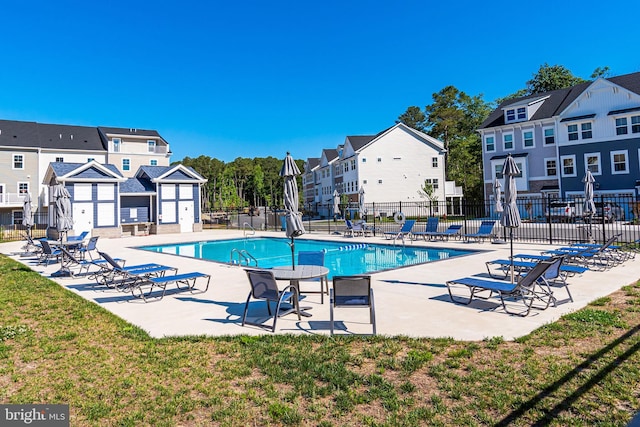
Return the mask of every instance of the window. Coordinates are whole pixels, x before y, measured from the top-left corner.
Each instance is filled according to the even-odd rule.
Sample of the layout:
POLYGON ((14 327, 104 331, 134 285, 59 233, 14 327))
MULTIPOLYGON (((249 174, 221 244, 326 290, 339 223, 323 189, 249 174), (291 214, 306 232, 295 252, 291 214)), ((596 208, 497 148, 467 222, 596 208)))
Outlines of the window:
POLYGON ((382 158, 378 157, 377 160, 378 162, 382 162, 382 158))
POLYGON ((627 124, 627 118, 618 118, 615 120, 616 126, 616 135, 624 135, 628 133, 627 124))
POLYGON ((502 179, 503 177, 502 171, 503 167, 503 164, 496 164, 494 168, 495 177, 498 179, 502 179))
POLYGON ((17 185, 18 193, 21 194, 27 194, 29 191, 29 183, 27 182, 18 182, 17 185))
POLYGON ((432 157, 432 167, 434 168, 438 168, 438 157, 432 157))
POLYGON ((96 160, 94 158, 90 157, 88 159, 87 157, 87 162, 90 162, 96 160))
POLYGON ((511 109, 506 111, 506 119, 507 121, 511 121, 515 120, 515 110, 513 109, 511 109))
POLYGON ((575 155, 570 155, 568 156, 561 156, 562 172, 562 176, 567 177, 577 176, 575 165, 575 155))
POLYGON ((122 159, 122 170, 125 171, 129 171, 130 169, 130 159, 124 158, 126 159, 122 159))
POLYGON ((153 166, 157 166, 157 160, 155 159, 151 159, 150 161, 150 165, 153 166))
POLYGON ((611 166, 612 174, 624 174, 628 173, 628 155, 627 150, 622 150, 618 151, 611 151, 611 166))
POLYGON ((366 163, 367 158, 366 160, 366 158, 362 158, 362 162, 365 163, 366 163))
POLYGON ((433 189, 435 190, 439 188, 439 180, 436 178, 432 179, 425 179, 425 183, 427 184, 431 184, 433 189))
POLYGON ((517 116, 518 120, 522 120, 526 119, 526 109, 523 107, 521 107, 517 109, 517 116))
POLYGON ((557 176, 557 164, 556 159, 545 159, 546 175, 546 176, 551 177, 557 176))
POLYGON ((631 129, 632 133, 640 133, 640 116, 632 116, 631 119, 631 129))
POLYGON ((64 162, 64 158, 62 157, 56 157, 55 160, 55 162, 64 162))
POLYGON ((378 182, 378 184, 382 184, 382 179, 379 179, 378 182))
POLYGON ((600 153, 585 153, 584 157, 585 159, 585 169, 591 171, 595 175, 601 175, 600 157, 600 153))
POLYGON ((14 210, 10 213, 12 213, 12 223, 15 225, 22 225, 23 215, 23 211, 21 210, 14 210))
POLYGON ((530 148, 534 147, 534 144, 533 131, 524 131, 523 134, 523 144, 525 148, 530 148))
POLYGON ((489 136, 485 137, 485 148, 486 152, 491 152, 495 151, 495 141, 494 136, 489 136))
POLYGON ((506 134, 503 136, 504 146, 504 150, 512 150, 513 148, 513 134, 506 134))
POLYGON ((14 154, 13 157, 13 169, 24 169, 24 156, 20 154, 14 154))
POLYGON ((554 144, 555 142, 554 129, 552 128, 548 128, 544 129, 544 138, 545 144, 554 144))
POLYGON ((356 159, 352 159, 351 162, 351 170, 356 170, 356 159))
POLYGON ((116 152, 120 152, 121 140, 120 138, 115 138, 112 140, 113 146, 113 151, 116 152))
POLYGON ((579 139, 578 136, 578 128, 577 124, 571 124, 573 125, 568 125, 567 129, 568 135, 568 140, 570 141, 574 141, 579 139))
POLYGON ((365 180, 367 179, 363 180, 363 184, 367 184, 367 180, 365 180))
POLYGON ((585 123, 582 123, 581 126, 582 135, 582 139, 588 139, 592 138, 592 124, 589 122, 585 123))
POLYGON ((156 141, 154 140, 148 140, 147 142, 148 148, 148 152, 153 153, 155 153, 156 143, 156 141))

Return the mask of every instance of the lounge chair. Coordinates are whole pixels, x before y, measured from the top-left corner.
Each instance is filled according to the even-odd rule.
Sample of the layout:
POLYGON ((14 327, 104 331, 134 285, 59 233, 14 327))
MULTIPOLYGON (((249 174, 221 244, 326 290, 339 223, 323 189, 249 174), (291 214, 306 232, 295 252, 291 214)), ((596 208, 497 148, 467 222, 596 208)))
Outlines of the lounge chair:
POLYGON ((275 332, 278 317, 292 312, 296 312, 298 316, 298 320, 301 320, 298 297, 298 291, 296 287, 292 285, 286 286, 283 290, 279 290, 277 282, 272 272, 267 270, 245 270, 251 287, 251 290, 247 298, 242 319, 242 326, 248 324, 269 329, 273 332, 275 332), (249 322, 246 320, 249 307, 249 303, 252 298, 265 301, 267 306, 267 310, 270 317, 274 317, 272 325, 266 325, 262 323, 249 322), (288 301, 293 305, 293 310, 287 310, 282 313, 280 311, 282 303, 288 301), (271 302, 276 302, 275 312, 272 315, 271 302))
POLYGON ((428 237, 434 239, 447 240, 451 237, 457 238, 460 237, 460 233, 462 229, 462 225, 456 224, 451 224, 445 231, 439 232, 435 232, 427 233, 428 237))
MULTIPOLYGON (((298 265, 311 265, 324 266, 325 255, 325 251, 300 251, 298 254, 298 265)), ((320 293, 321 299, 321 304, 325 303, 324 302, 324 298, 325 290, 328 295, 329 291, 328 279, 325 275, 319 279, 312 279, 320 282, 320 291, 305 291, 305 293, 320 293)), ((303 292, 298 288, 299 293, 303 292)))
POLYGON ((594 249, 590 247, 586 248, 578 248, 566 247, 554 250, 549 250, 542 253, 543 256, 564 255, 567 257, 568 261, 582 264, 591 268, 605 270, 625 261, 608 249, 617 239, 619 235, 614 235, 599 247, 594 249))
POLYGON ((80 246, 78 249, 79 255, 80 253, 81 258, 85 259, 87 254, 92 261, 94 259, 93 252, 97 255, 95 259, 99 257, 97 254, 97 246, 98 236, 94 236, 89 239, 86 245, 80 246))
POLYGON ((482 221, 481 225, 476 233, 468 234, 464 234, 463 237, 469 242, 472 240, 478 241, 483 241, 488 238, 494 238, 495 234, 493 233, 493 229, 495 225, 495 220, 489 221, 482 221))
POLYGON ((207 291, 210 283, 210 275, 199 272, 189 272, 180 274, 156 276, 151 276, 141 275, 130 288, 133 296, 142 298, 145 302, 149 302, 149 298, 154 293, 154 288, 158 288, 162 290, 161 294, 155 296, 155 301, 161 300, 166 293, 167 286, 171 284, 175 284, 179 290, 188 290, 192 293, 203 293, 207 291), (204 289, 196 289, 197 280, 201 278, 206 279, 206 284, 204 289), (149 289, 145 294, 144 289, 148 287, 149 289), (182 285, 186 286, 183 289, 182 285))
POLYGON ((404 242, 404 238, 407 237, 411 238, 412 233, 412 229, 415 224, 416 220, 406 220, 399 231, 388 232, 384 232, 384 237, 389 240, 393 239, 394 241, 401 238, 404 242))
POLYGON ((372 334, 376 336, 376 328, 375 311, 373 290, 371 287, 371 276, 335 276, 333 279, 333 287, 330 291, 330 334, 334 335, 334 308, 369 308, 369 321, 372 325, 373 329, 372 334))
POLYGON ((540 301, 544 306, 535 308, 546 309, 553 302, 555 305, 555 299, 549 285, 544 277, 547 270, 554 264, 555 260, 544 260, 539 262, 525 275, 520 275, 515 283, 511 283, 507 281, 487 280, 476 277, 466 277, 446 282, 451 301, 455 303, 467 305, 471 303, 476 292, 481 291, 488 291, 499 294, 504 311, 509 314, 523 316, 527 316, 533 306, 534 301, 540 301), (465 286, 470 290, 470 296, 466 299, 462 299, 453 295, 452 288, 458 285, 465 286), (506 298, 513 298, 516 302, 521 301, 524 307, 522 311, 516 311, 510 310, 505 302, 506 298))
POLYGON ((371 234, 371 230, 367 228, 366 224, 360 222, 354 223, 349 220, 345 220, 346 228, 343 235, 353 237, 359 235, 365 236, 371 234))
POLYGON ((143 277, 162 276, 168 271, 172 272, 177 275, 177 268, 155 263, 142 264, 129 266, 122 266, 112 257, 109 254, 98 251, 99 254, 107 263, 98 263, 92 261, 93 264, 98 266, 101 269, 93 275, 97 283, 112 287, 118 290, 130 290, 138 284, 138 280, 143 277))
POLYGON ((22 248, 24 252, 22 255, 25 256, 31 256, 35 255, 39 257, 42 252, 42 246, 40 240, 34 240, 28 233, 22 233, 25 239, 25 243, 22 248))
POLYGON ((430 240, 432 237, 432 233, 436 233, 438 229, 439 219, 438 217, 428 217, 426 225, 424 231, 413 231, 412 234, 415 238, 421 237, 425 240, 427 240, 427 236, 430 240))
POLYGON ((40 240, 42 248, 42 251, 39 258, 38 263, 39 264, 45 263, 47 267, 53 258, 57 263, 60 259, 62 253, 59 247, 50 244, 46 239, 40 240))
MULTIPOLYGON (((570 301, 574 302, 572 296, 568 287, 567 278, 577 274, 581 274, 589 270, 586 266, 568 265, 564 263, 565 256, 549 257, 548 260, 556 262, 547 270, 544 277, 549 284, 555 284, 566 288, 570 301)), ((487 270, 491 277, 503 279, 509 277, 510 270, 512 262, 507 259, 500 259, 486 262, 487 270), (498 266, 498 271, 503 272, 500 276, 496 277, 495 270, 491 270, 491 266, 498 266)), ((536 266, 536 262, 516 260, 514 259, 512 264, 517 275, 525 274, 536 266)))

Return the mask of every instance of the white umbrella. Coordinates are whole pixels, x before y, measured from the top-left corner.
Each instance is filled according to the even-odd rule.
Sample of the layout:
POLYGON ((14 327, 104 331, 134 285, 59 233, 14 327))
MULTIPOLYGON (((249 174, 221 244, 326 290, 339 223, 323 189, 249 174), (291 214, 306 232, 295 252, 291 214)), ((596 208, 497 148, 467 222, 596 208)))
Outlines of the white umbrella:
POLYGON ((363 187, 361 185, 359 192, 359 204, 360 218, 363 220, 366 214, 365 203, 365 191, 363 187))
POLYGON ((333 196, 333 208, 334 218, 341 215, 340 206, 339 207, 340 201, 340 196, 336 189, 335 191, 334 189, 333 196))
POLYGON ((495 212, 498 213, 502 213, 503 211, 503 207, 501 199, 502 191, 502 186, 498 178, 496 178, 494 184, 494 188, 495 208, 495 212))
POLYGON ((27 192, 25 195, 23 202, 23 216, 22 223, 26 228, 27 232, 27 236, 31 236, 30 231, 34 224, 32 212, 31 201, 31 195, 27 192))
POLYGON ((301 215, 298 210, 299 203, 297 182, 296 181, 296 176, 300 175, 300 171, 294 160, 291 156, 288 151, 279 175, 284 177, 284 202, 286 214, 286 236, 292 240, 290 244, 292 255, 292 268, 295 269, 295 257, 294 259, 295 245, 294 238, 304 234, 305 230, 302 222, 301 215))
POLYGON ((503 166, 502 172, 505 178, 505 204, 500 221, 502 226, 510 229, 510 246, 511 254, 510 258, 511 264, 510 268, 511 274, 511 282, 514 283, 513 249, 513 228, 516 228, 520 226, 521 220, 518 208, 516 203, 517 197, 517 191, 515 177, 521 173, 511 155, 508 155, 503 166))
POLYGON ((585 196, 584 209, 583 209, 585 216, 590 216, 595 214, 596 209, 594 201, 594 184, 595 180, 591 172, 592 171, 587 170, 585 175, 582 181, 584 184, 584 190, 585 196))

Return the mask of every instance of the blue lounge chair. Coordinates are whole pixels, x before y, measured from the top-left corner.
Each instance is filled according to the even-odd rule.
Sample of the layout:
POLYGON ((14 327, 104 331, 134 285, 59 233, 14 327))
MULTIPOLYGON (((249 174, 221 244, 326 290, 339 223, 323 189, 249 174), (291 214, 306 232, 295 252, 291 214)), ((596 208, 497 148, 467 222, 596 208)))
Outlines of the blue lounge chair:
MULTIPOLYGON (((556 264, 552 265, 547 271, 544 276, 549 284, 556 284, 564 287, 567 291, 570 301, 574 302, 567 283, 567 278, 574 275, 583 273, 589 270, 586 266, 568 265, 562 262, 565 258, 561 256, 556 258, 556 264)), ((496 277, 490 266, 498 266, 498 270, 505 274, 496 278, 504 279, 508 277, 512 263, 505 258, 486 262, 487 270, 491 277, 496 277)), ((518 275, 525 274, 536 266, 536 262, 512 260, 514 269, 518 275)), ((553 258, 549 258, 551 261, 553 258)))
POLYGON ((420 237, 427 241, 427 236, 430 240, 432 238, 431 233, 437 232, 438 227, 439 219, 438 217, 428 217, 426 225, 424 231, 416 231, 411 233, 415 238, 420 237))
POLYGON ((384 232, 385 238, 389 240, 393 239, 394 241, 401 238, 404 242, 404 238, 407 237, 411 238, 412 233, 412 229, 415 224, 416 220, 406 220, 399 231, 389 232, 384 232))
POLYGON ((492 232, 495 225, 495 220, 490 221, 482 221, 481 225, 476 233, 468 234, 463 235, 468 242, 473 239, 476 241, 483 241, 487 238, 492 238, 496 235, 492 232))
POLYGON ((538 262, 527 274, 518 276, 518 280, 514 283, 507 281, 487 280, 476 277, 466 277, 446 282, 451 301, 455 303, 467 305, 471 303, 476 292, 481 291, 489 291, 493 294, 495 292, 499 295, 504 310, 509 314, 521 316, 527 316, 533 306, 534 301, 540 301, 544 306, 535 308, 546 309, 553 302, 555 305, 555 299, 549 285, 544 276, 547 271, 556 261, 551 259, 538 262), (465 299, 453 296, 452 287, 467 286, 470 292, 470 296, 465 299), (509 309, 505 300, 512 297, 516 301, 521 301, 524 306, 523 311, 516 311, 509 309))
POLYGON ((450 237, 458 238, 462 229, 462 225, 458 224, 451 224, 445 231, 441 232, 435 232, 427 233, 428 237, 435 239, 445 240, 449 240, 450 237))

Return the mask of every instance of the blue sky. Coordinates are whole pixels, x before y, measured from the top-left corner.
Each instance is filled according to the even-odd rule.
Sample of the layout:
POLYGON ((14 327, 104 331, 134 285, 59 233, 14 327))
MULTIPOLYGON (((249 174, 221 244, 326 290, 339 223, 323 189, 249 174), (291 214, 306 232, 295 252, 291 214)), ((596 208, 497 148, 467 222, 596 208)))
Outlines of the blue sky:
POLYGON ((432 102, 432 94, 449 85, 491 101, 521 89, 543 63, 563 65, 579 77, 588 78, 596 67, 610 66, 612 76, 640 71, 638 51, 640 1, 623 0, 610 4, 586 0, 577 9, 572 2, 554 1, 518 2, 497 0, 492 2, 368 1, 179 1, 42 2, 38 1, 5 3, 2 10, 0 84, 0 118, 48 123, 154 129, 170 142, 174 160, 205 155, 229 162, 238 157, 283 157, 289 150, 295 158, 319 157, 322 148, 335 148, 348 135, 374 134, 390 126, 412 104, 422 108, 432 102))

